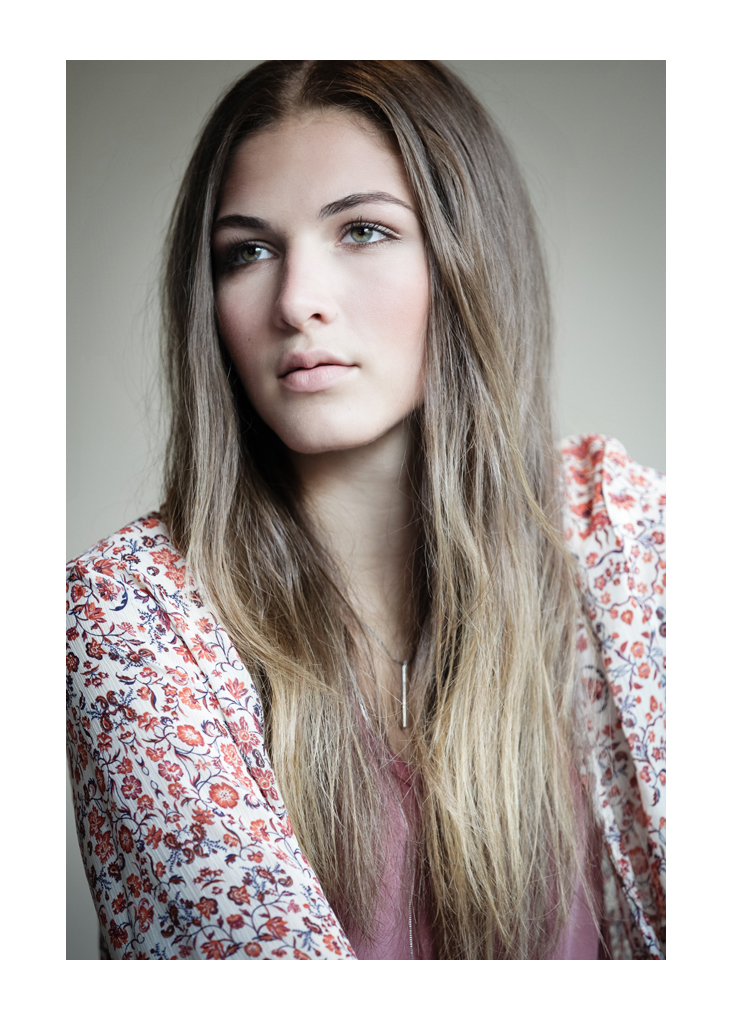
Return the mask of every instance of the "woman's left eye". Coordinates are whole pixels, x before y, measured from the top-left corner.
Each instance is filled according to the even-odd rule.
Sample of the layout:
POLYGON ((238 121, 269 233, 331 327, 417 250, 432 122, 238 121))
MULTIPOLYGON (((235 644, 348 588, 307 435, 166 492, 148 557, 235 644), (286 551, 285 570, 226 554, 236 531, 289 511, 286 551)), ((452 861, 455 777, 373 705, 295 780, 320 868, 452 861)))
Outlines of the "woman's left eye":
POLYGON ((384 232, 373 226, 364 224, 358 224, 350 226, 343 237, 343 241, 359 244, 363 244, 380 241, 389 237, 384 232))

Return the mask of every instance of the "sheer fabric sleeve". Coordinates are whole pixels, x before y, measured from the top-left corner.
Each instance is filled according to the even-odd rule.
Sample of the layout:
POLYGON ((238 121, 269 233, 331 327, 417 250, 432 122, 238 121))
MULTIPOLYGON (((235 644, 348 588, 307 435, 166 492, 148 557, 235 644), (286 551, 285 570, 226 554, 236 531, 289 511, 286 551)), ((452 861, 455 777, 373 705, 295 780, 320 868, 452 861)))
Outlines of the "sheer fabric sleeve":
POLYGON ((568 439, 562 444, 567 488, 566 537, 577 561, 578 576, 584 596, 585 616, 579 635, 583 680, 588 700, 588 724, 593 756, 591 772, 596 808, 604 829, 604 887, 605 925, 613 958, 665 959, 666 782, 665 701, 666 577, 665 474, 635 463, 616 439, 595 435, 568 439))
POLYGON ((264 747, 259 696, 231 644, 193 591, 186 596, 184 573, 164 534, 156 533, 140 523, 70 565, 68 577, 67 725, 68 756, 80 848, 105 943, 111 959, 347 959, 355 956, 295 838, 264 747), (166 587, 154 580, 162 574, 166 587))

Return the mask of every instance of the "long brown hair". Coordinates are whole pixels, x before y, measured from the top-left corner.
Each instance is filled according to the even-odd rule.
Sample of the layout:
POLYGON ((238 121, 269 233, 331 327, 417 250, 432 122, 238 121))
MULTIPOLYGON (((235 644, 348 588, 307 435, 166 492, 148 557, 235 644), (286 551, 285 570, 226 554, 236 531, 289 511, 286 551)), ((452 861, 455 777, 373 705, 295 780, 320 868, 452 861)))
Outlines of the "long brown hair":
POLYGON ((236 145, 251 133, 310 109, 338 108, 377 126, 400 152, 422 222, 432 286, 423 407, 413 416, 414 456, 411 472, 420 537, 413 560, 416 619, 409 703, 412 725, 408 758, 421 778, 420 875, 428 888, 432 930, 440 959, 537 958, 549 955, 568 918, 578 869, 576 804, 570 783, 577 764, 574 650, 578 605, 561 527, 561 490, 549 399, 550 337, 546 280, 530 204, 516 164, 494 123, 463 83, 435 61, 268 61, 256 67, 223 96, 204 127, 181 188, 170 231, 164 299, 172 422, 167 456, 165 516, 173 538, 255 679, 264 703, 267 745, 298 840, 342 923, 367 935, 385 862, 387 826, 368 728, 378 729, 378 710, 363 711, 359 627, 342 578, 299 501, 282 445, 251 408, 217 332, 210 238, 220 188, 236 145))

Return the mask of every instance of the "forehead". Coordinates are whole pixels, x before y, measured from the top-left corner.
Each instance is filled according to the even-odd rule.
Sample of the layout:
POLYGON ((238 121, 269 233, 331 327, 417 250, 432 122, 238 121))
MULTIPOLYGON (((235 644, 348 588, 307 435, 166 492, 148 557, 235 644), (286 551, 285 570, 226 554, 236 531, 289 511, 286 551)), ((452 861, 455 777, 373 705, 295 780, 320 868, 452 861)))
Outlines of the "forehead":
MULTIPOLYGON (((400 154, 375 127, 353 115, 329 111, 310 113, 286 120, 250 136, 242 142, 234 153, 221 191, 219 213, 224 215, 245 203, 266 207, 280 203, 320 207, 343 196, 357 192, 387 191, 407 202, 412 199, 400 154)), ((264 215, 264 210, 247 212, 264 215)))

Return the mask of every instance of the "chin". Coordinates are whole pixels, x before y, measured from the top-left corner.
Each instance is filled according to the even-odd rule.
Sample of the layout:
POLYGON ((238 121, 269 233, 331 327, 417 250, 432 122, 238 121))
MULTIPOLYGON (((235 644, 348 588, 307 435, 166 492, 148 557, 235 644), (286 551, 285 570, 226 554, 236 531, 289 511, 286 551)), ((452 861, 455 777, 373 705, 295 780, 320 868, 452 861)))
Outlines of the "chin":
POLYGON ((345 433, 341 436, 335 433, 324 435, 316 434, 312 436, 294 433, 290 436, 280 438, 290 451, 304 455, 312 455, 335 451, 343 451, 357 448, 367 445, 377 439, 372 436, 354 437, 349 433, 345 433))
POLYGON ((395 425, 390 423, 384 425, 322 422, 302 424, 301 422, 295 425, 270 425, 283 443, 291 451, 305 456, 337 451, 345 451, 366 446, 381 438, 395 425))

